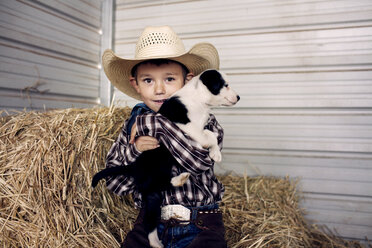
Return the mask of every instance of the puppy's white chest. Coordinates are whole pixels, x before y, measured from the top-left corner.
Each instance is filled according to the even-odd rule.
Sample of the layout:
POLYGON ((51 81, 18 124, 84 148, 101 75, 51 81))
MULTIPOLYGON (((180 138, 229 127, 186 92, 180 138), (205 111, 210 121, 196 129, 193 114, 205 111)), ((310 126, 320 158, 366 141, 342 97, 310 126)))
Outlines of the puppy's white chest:
POLYGON ((202 130, 203 130, 205 125, 206 125, 208 118, 208 113, 203 113, 191 112, 193 113, 189 113, 188 119, 189 117, 190 121, 192 124, 193 125, 201 131, 202 130))

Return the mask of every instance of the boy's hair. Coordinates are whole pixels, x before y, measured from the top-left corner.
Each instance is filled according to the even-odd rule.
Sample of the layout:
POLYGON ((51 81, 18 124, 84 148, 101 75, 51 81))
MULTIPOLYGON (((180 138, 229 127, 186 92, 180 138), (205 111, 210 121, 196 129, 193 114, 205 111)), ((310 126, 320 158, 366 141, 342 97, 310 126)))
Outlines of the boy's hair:
POLYGON ((137 81, 137 70, 140 65, 145 64, 152 64, 157 66, 161 66, 161 65, 173 63, 178 64, 181 66, 184 80, 186 80, 186 77, 189 72, 190 72, 185 65, 176 61, 168 59, 150 59, 152 60, 147 60, 139 63, 134 66, 131 70, 131 76, 135 78, 137 81))

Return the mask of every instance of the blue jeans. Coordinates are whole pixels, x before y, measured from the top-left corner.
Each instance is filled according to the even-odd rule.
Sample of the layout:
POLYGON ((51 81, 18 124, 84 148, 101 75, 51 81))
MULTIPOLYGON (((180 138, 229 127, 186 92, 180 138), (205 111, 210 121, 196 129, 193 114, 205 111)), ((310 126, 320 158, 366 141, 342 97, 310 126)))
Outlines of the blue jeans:
MULTIPOLYGON (((167 236, 162 240, 166 242, 167 243, 163 243, 165 248, 180 248, 187 247, 192 241, 201 231, 201 229, 196 226, 196 225, 192 223, 184 226, 169 227, 167 231, 167 236)), ((162 237, 164 232, 165 226, 164 224, 160 224, 158 227, 158 233, 160 237, 162 237)))
MULTIPOLYGON (((191 222, 187 225, 178 225, 172 226, 167 223, 162 223, 158 225, 158 234, 165 248, 181 248, 185 247, 190 248, 210 248, 208 247, 217 248, 228 248, 224 237, 225 231, 222 219, 222 213, 204 214, 198 214, 198 211, 204 211, 218 208, 218 204, 216 204, 194 208, 188 208, 192 211, 191 222)), ((133 228, 128 234, 122 245, 122 248, 150 248, 148 238, 143 223, 144 211, 141 210, 133 228)))
POLYGON ((188 246, 195 238, 199 233, 203 231, 202 227, 198 226, 196 220, 198 215, 198 211, 204 211, 209 210, 218 209, 218 204, 211 204, 213 205, 208 205, 200 207, 189 208, 191 211, 191 223, 186 225, 178 225, 166 228, 166 224, 158 224, 158 231, 159 237, 163 237, 164 248, 183 248, 188 246), (164 230, 166 232, 164 235, 164 230))

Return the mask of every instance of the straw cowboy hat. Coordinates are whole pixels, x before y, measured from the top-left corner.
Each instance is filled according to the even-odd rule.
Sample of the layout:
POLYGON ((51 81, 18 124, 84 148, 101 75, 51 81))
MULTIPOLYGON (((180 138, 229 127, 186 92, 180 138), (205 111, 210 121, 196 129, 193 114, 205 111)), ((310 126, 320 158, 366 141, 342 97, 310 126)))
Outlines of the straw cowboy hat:
POLYGON ((131 85, 129 79, 131 75, 131 69, 137 64, 146 60, 155 59, 170 59, 181 63, 187 67, 189 71, 196 75, 207 69, 219 69, 219 58, 217 50, 212 44, 206 43, 199 43, 195 45, 187 52, 181 40, 173 30, 169 26, 152 27, 151 26, 145 28, 136 45, 135 56, 133 59, 126 59, 116 56, 112 50, 108 49, 103 53, 102 62, 105 73, 108 78, 115 87, 127 95, 136 99, 141 100, 141 97, 131 85))

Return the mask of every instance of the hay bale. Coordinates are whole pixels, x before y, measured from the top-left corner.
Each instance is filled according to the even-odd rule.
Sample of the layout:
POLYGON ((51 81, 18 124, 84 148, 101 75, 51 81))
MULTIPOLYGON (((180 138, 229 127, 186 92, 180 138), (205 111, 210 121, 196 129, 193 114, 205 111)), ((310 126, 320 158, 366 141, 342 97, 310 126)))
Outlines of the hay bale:
MULTIPOLYGON (((118 197, 112 194, 101 184, 94 191, 90 187, 92 175, 104 167, 104 161, 108 150, 116 138, 123 123, 130 113, 130 108, 112 108, 105 108, 56 110, 44 113, 30 112, 22 112, 16 115, 0 118, 0 243, 5 247, 118 247, 132 226, 138 212, 132 207, 133 203, 130 197, 118 197)), ((227 188, 222 207, 227 233, 229 247, 362 247, 356 244, 329 236, 314 228, 306 225, 298 205, 298 196, 294 183, 287 179, 234 177, 230 175, 219 177, 227 188)))
POLYGON ((98 108, 82 110, 76 109, 61 110, 44 113, 29 112, 7 117, 1 121, 0 134, 0 240, 7 247, 116 247, 135 217, 136 213, 126 199, 121 199, 110 194, 102 186, 92 193, 90 186, 92 175, 104 166, 104 160, 107 152, 119 131, 123 122, 129 115, 130 109, 119 109, 98 108))
POLYGON ((226 187, 226 191, 221 208, 224 214, 224 221, 226 228, 226 235, 229 247, 239 248, 252 247, 338 247, 363 247, 357 242, 352 242, 343 240, 333 235, 328 235, 315 226, 309 226, 304 219, 304 212, 299 206, 299 199, 300 195, 296 189, 297 182, 293 181, 288 178, 258 177, 253 178, 243 177, 229 176, 219 177, 226 187))

